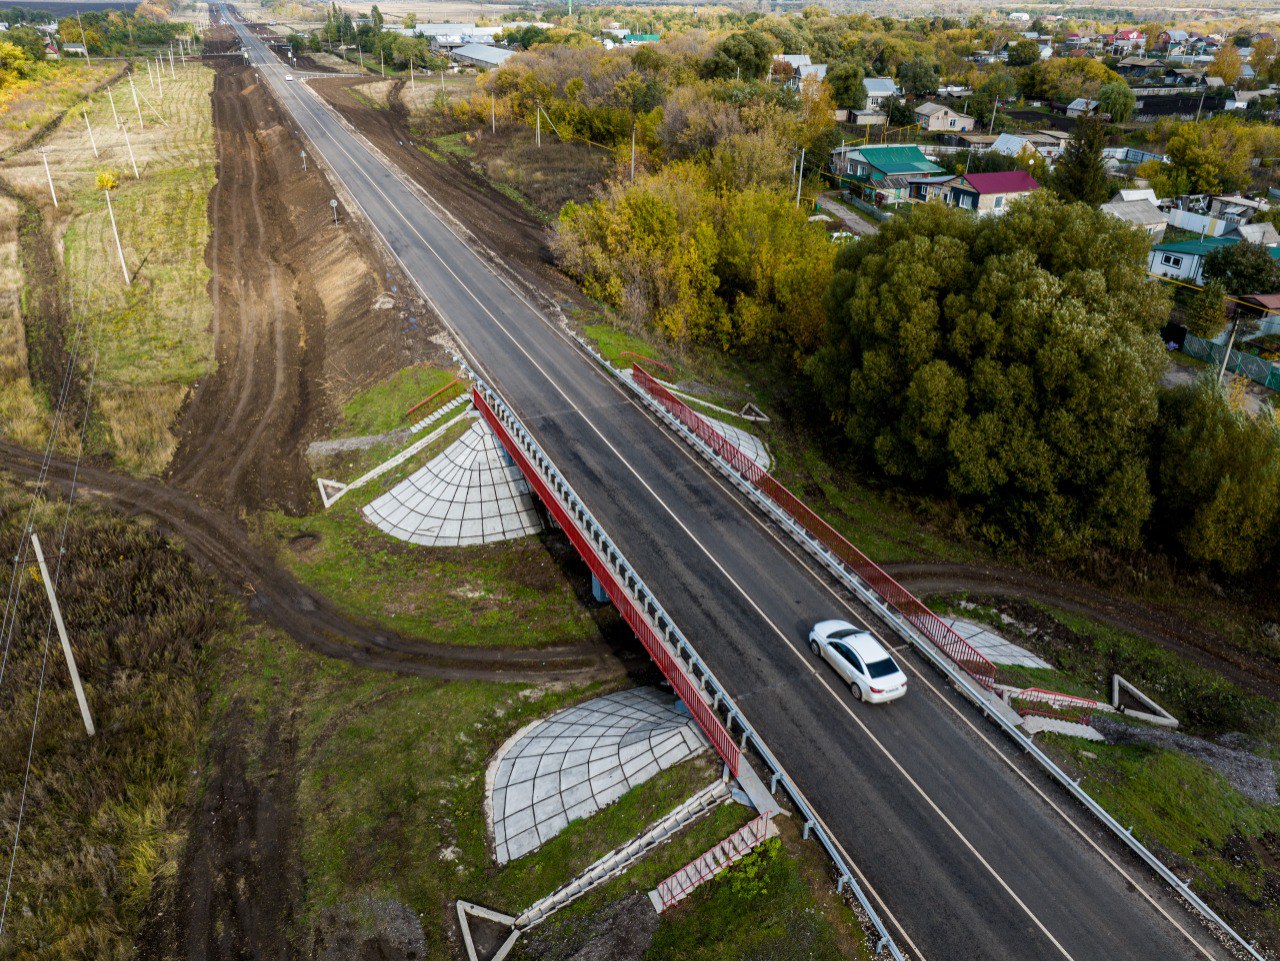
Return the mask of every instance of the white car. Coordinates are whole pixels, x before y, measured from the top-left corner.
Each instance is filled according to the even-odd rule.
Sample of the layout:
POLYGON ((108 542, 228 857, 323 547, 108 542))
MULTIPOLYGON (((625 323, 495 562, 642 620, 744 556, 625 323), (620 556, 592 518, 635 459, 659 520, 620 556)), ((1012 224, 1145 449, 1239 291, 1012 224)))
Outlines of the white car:
POLYGON ((287 81, 293 81, 294 79, 292 75, 290 74, 286 74, 284 79, 287 81))
POLYGON ((842 620, 827 620, 814 625, 809 636, 809 644, 814 653, 823 657, 850 686, 855 698, 871 703, 884 703, 901 697, 906 693, 908 678, 884 647, 873 635, 842 620))

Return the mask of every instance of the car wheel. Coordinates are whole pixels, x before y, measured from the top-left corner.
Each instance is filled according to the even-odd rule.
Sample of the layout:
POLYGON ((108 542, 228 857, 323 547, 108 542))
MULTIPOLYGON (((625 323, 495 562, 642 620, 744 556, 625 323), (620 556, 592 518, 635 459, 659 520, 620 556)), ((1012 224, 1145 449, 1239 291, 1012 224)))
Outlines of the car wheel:
POLYGON ((855 697, 859 702, 863 701, 864 697, 863 693, 856 681, 851 683, 851 690, 855 697))
POLYGON ((812 652, 816 655, 820 653, 819 645, 817 641, 811 638, 809 641, 809 646, 812 652))

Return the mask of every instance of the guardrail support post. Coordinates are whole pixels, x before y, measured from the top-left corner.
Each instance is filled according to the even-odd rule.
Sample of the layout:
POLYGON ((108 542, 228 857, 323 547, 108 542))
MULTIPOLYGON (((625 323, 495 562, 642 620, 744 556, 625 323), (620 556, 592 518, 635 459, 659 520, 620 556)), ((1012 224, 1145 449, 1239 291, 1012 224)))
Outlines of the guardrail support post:
POLYGON ((774 773, 771 778, 769 792, 770 790, 771 797, 776 792, 776 788, 779 777, 778 773, 774 773))
POLYGON ((808 820, 803 824, 802 836, 802 840, 808 840, 811 829, 813 826, 813 821, 808 820))

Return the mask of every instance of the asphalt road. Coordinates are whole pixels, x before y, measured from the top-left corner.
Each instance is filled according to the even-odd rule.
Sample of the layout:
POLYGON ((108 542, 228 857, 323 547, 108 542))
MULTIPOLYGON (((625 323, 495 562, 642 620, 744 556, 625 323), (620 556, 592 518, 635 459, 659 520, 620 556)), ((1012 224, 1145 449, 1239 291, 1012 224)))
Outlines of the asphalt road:
POLYGON ((996 732, 909 652, 900 656, 912 677, 909 695, 890 706, 861 705, 804 646, 810 624, 833 615, 865 620, 867 615, 838 593, 693 456, 600 372, 435 215, 389 165, 349 132, 302 83, 283 81, 286 70, 241 24, 234 23, 259 70, 333 174, 342 181, 390 248, 456 333, 477 368, 498 388, 713 670, 819 812, 858 870, 904 952, 931 961, 1072 959, 1082 961, 1225 957, 1201 926, 1089 819, 1000 740, 996 732))

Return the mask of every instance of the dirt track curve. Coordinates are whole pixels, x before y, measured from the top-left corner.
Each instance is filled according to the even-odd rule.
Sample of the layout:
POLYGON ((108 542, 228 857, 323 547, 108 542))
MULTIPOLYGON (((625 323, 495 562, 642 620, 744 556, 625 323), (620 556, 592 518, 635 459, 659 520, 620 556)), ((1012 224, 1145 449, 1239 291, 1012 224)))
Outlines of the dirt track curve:
MULTIPOLYGON (((615 676, 623 670, 624 651, 613 652, 603 643, 578 644, 532 650, 436 644, 363 625, 349 619, 324 598, 304 586, 250 541, 237 523, 214 510, 204 508, 189 495, 156 482, 131 478, 81 463, 78 485, 80 495, 97 496, 126 514, 152 516, 166 533, 178 538, 197 562, 221 576, 234 590, 243 595, 250 611, 316 652, 370 668, 444 679, 481 679, 516 682, 585 681, 615 676)), ((40 473, 41 455, 0 440, 0 468, 23 480, 35 480, 40 473)), ((51 463, 49 482, 64 492, 70 485, 73 464, 60 458, 51 463)))
POLYGON ((1073 614, 1079 614, 1122 631, 1133 634, 1183 656, 1230 679, 1249 690, 1272 699, 1280 698, 1280 665, 1265 658, 1248 655, 1225 644, 1222 637, 1161 608, 1107 594, 1094 587, 1001 566, 932 562, 906 562, 884 565, 885 571, 918 596, 961 591, 979 595, 1039 602, 1073 614))

